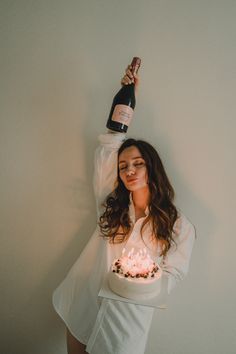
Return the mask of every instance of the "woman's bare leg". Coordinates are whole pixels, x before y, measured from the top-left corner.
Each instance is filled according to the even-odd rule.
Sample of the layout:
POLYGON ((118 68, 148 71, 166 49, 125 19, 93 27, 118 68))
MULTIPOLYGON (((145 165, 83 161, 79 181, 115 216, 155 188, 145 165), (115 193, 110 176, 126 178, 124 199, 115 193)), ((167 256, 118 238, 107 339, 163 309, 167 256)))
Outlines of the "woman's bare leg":
POLYGON ((88 353, 85 350, 86 346, 78 341, 70 332, 67 327, 66 329, 67 347, 68 354, 81 354, 88 353))

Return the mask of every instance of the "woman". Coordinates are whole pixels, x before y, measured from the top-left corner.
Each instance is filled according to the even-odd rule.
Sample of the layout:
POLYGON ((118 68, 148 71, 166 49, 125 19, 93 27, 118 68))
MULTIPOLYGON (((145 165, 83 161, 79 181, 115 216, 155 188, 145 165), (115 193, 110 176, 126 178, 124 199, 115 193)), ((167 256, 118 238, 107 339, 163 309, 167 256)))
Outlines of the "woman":
MULTIPOLYGON (((108 131, 105 135, 99 135, 100 144, 95 153, 94 189, 97 205, 98 223, 95 231, 79 258, 63 281, 53 294, 53 303, 56 310, 66 324, 68 354, 79 354, 83 353, 98 354, 144 354, 148 333, 151 325, 154 309, 150 307, 97 297, 113 259, 119 257, 123 248, 147 248, 153 259, 159 263, 168 279, 168 294, 173 289, 177 281, 183 278, 187 273, 195 235, 194 227, 181 212, 177 210, 173 203, 174 191, 169 181, 158 153, 149 143, 141 140, 127 139, 125 134, 108 131)), ((137 89, 139 79, 138 75, 133 75, 129 65, 121 82, 123 85, 134 82, 137 89)))

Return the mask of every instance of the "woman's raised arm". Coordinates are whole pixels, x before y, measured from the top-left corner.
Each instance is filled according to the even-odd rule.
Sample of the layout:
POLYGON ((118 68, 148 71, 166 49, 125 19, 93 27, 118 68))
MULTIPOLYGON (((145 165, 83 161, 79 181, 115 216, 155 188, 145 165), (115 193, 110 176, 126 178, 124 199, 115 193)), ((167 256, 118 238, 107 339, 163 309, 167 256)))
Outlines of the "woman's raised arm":
POLYGON ((95 151, 94 162, 94 176, 93 180, 94 192, 96 200, 97 214, 98 218, 101 214, 102 210, 102 204, 108 194, 112 192, 115 187, 115 183, 117 179, 117 162, 118 150, 122 143, 125 139, 126 133, 118 133, 107 131, 106 134, 99 135, 98 139, 100 144, 95 151))

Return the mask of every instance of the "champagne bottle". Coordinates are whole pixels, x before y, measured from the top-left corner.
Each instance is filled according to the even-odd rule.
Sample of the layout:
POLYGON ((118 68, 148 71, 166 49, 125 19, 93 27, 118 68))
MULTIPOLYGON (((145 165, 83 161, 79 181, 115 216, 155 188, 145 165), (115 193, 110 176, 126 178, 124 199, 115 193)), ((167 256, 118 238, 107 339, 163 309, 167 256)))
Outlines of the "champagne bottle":
MULTIPOLYGON (((106 127, 111 130, 119 132, 127 132, 130 123, 132 119, 136 102, 135 97, 135 85, 136 84, 132 83, 127 85, 123 85, 122 87, 114 97, 113 101, 108 120, 107 121, 106 127)), ((137 73, 141 63, 141 59, 137 57, 134 57, 131 64, 132 68, 131 67, 132 74, 137 73)))

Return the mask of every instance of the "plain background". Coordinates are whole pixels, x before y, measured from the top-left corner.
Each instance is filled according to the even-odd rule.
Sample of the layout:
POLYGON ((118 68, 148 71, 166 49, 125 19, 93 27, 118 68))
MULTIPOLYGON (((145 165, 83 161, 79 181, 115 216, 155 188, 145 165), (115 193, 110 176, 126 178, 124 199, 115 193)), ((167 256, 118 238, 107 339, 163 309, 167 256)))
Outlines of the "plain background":
POLYGON ((93 156, 98 134, 103 133, 113 97, 120 86, 120 80, 126 67, 135 55, 142 57, 141 82, 134 119, 128 133, 129 137, 139 137, 150 141, 159 151, 176 192, 176 203, 197 228, 197 238, 187 279, 179 285, 170 297, 168 311, 157 311, 154 319, 146 354, 235 354, 236 341, 235 240, 235 136, 236 48, 235 44, 236 26, 236 0, 168 0, 164 1, 114 0, 83 1, 73 0, 1 0, 0 5, 0 73, 1 96, 0 156, 1 196, 0 201, 1 255, 1 305, 0 352, 6 354, 65 354, 64 326, 52 308, 51 295, 75 261, 94 230, 95 224, 95 204, 92 187, 93 156))

